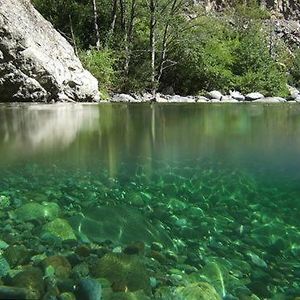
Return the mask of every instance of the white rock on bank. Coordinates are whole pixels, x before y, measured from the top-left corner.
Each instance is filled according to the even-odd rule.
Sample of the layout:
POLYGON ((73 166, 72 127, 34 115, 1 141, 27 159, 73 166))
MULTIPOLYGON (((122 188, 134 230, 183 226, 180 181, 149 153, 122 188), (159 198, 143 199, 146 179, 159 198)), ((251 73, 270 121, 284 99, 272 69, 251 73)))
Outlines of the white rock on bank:
POLYGON ((268 97, 260 99, 259 99, 252 101, 255 103, 281 103, 286 102, 286 99, 279 97, 268 97))
POLYGON ((296 98, 300 97, 300 93, 298 89, 290 86, 288 86, 289 91, 290 95, 290 97, 292 100, 296 100, 296 98))
POLYGON ((252 92, 254 93, 250 93, 245 96, 246 100, 248 101, 252 101, 264 98, 264 95, 260 94, 262 93, 256 92, 252 92))
POLYGON ((196 102, 196 98, 192 96, 188 96, 184 97, 185 96, 174 95, 176 96, 171 96, 171 97, 168 101, 168 102, 175 103, 194 103, 196 102))
POLYGON ((136 99, 130 95, 126 94, 116 94, 112 97, 111 102, 122 102, 126 103, 131 102, 136 102, 136 99))
POLYGON ((214 90, 215 91, 210 91, 208 94, 208 95, 210 99, 214 99, 221 100, 223 96, 221 92, 214 90))
POLYGON ((203 103, 201 102, 205 103, 209 101, 209 99, 203 96, 197 96, 196 98, 196 102, 203 103))
POLYGON ((230 96, 234 99, 239 101, 243 101, 245 100, 245 96, 240 93, 241 92, 235 91, 230 91, 230 96))

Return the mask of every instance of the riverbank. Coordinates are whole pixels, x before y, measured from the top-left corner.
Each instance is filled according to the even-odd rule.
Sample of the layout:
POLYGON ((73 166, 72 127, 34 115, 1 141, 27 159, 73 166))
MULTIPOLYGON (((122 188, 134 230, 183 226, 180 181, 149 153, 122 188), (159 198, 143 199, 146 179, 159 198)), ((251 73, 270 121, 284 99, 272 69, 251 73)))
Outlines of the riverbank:
POLYGON ((237 91, 231 92, 227 95, 223 95, 220 91, 213 91, 209 92, 206 96, 190 96, 170 95, 166 95, 158 93, 154 96, 150 93, 134 94, 114 94, 111 99, 107 100, 110 102, 133 103, 153 102, 162 103, 243 103, 247 103, 251 102, 256 103, 282 103, 286 102, 293 103, 300 103, 300 99, 299 90, 293 89, 290 93, 289 97, 285 98, 275 96, 273 97, 265 97, 262 93, 255 92, 244 95, 237 91))

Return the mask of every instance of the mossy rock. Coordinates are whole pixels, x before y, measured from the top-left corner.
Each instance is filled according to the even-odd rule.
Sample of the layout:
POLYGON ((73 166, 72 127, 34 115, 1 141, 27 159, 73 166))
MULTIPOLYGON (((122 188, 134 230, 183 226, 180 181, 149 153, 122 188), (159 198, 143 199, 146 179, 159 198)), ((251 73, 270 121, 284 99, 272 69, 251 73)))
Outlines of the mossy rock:
POLYGON ((28 249, 23 245, 11 245, 4 251, 3 255, 6 259, 10 265, 12 267, 16 267, 16 266, 24 264, 28 262, 30 257, 30 253, 28 249))
POLYGON ((185 300, 221 300, 221 298, 216 291, 214 287, 209 284, 205 282, 201 282, 197 283, 191 284, 185 287, 180 287, 176 288, 176 296, 185 300))
POLYGON ((64 279, 68 278, 70 275, 72 267, 68 260, 63 256, 59 255, 56 255, 48 257, 42 261, 42 265, 45 271, 47 270, 47 268, 51 267, 54 269, 54 273, 57 278, 64 279))
POLYGON ((111 296, 107 299, 112 300, 150 300, 150 298, 142 291, 137 291, 135 292, 119 292, 111 294, 111 296))
POLYGON ((58 217, 60 212, 60 210, 59 206, 55 203, 53 203, 45 202, 41 204, 33 202, 32 203, 28 203, 23 205, 15 210, 12 214, 12 217, 22 221, 46 220, 50 220, 50 221, 58 217))
POLYGON ((23 270, 24 271, 19 272, 16 276, 13 277, 10 284, 15 287, 19 287, 28 289, 28 294, 27 299, 41 299, 44 293, 45 289, 45 285, 43 279, 43 275, 42 271, 38 268, 32 267, 28 267, 23 270))
POLYGON ((103 277, 107 279, 111 282, 112 289, 116 292, 124 292, 129 291, 133 292, 139 290, 143 290, 146 294, 150 294, 150 281, 149 276, 145 267, 140 257, 136 255, 130 255, 115 253, 108 253, 98 260, 96 264, 92 266, 91 273, 96 277, 103 277))
POLYGON ((72 228, 66 220, 59 218, 57 218, 51 222, 48 223, 43 226, 41 237, 46 239, 49 238, 56 238, 62 240, 62 241, 67 240, 76 240, 76 237, 74 233, 72 228))

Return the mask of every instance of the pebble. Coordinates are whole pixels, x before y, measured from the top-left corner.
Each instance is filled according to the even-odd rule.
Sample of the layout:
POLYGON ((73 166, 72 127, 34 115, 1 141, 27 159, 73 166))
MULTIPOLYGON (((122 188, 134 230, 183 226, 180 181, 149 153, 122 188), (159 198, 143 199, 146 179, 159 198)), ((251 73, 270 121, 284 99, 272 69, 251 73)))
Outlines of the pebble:
POLYGON ((78 299, 91 300, 98 300, 102 299, 102 289, 101 285, 97 280, 89 278, 85 278, 80 280, 78 286, 77 285, 76 295, 78 299))

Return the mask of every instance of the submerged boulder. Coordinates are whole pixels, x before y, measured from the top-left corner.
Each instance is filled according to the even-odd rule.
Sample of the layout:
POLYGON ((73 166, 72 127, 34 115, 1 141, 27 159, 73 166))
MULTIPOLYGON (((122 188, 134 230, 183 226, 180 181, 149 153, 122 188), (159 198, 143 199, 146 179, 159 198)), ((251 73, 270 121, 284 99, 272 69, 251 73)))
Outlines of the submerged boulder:
POLYGON ((33 6, 29 0, 0 0, 0 87, 1 101, 40 101, 61 100, 84 101, 99 101, 98 83, 96 79, 87 71, 83 68, 72 47, 53 27, 50 23, 43 18, 33 6))
POLYGON ((173 242, 168 233, 161 223, 152 224, 147 219, 139 210, 130 207, 122 206, 100 206, 83 209, 81 213, 70 218, 69 221, 71 225, 80 238, 86 241, 91 241, 99 243, 108 240, 115 243, 128 244, 137 241, 142 241, 149 244, 153 242, 161 242, 164 246, 173 247, 173 242))

